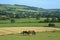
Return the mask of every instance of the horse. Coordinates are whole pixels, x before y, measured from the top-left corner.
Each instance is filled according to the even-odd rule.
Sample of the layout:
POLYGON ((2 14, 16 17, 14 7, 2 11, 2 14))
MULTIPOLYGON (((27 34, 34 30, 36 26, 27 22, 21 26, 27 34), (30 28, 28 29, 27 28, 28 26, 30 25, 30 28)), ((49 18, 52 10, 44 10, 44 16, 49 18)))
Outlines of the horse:
POLYGON ((27 35, 25 34, 29 35, 29 32, 27 31, 23 31, 21 32, 23 35, 27 35))
POLYGON ((30 31, 22 31, 21 33, 24 35, 35 35, 36 33, 33 29, 33 31, 28 30, 30 31))
POLYGON ((36 33, 33 29, 32 31, 28 31, 29 33, 30 34, 35 35, 36 33))

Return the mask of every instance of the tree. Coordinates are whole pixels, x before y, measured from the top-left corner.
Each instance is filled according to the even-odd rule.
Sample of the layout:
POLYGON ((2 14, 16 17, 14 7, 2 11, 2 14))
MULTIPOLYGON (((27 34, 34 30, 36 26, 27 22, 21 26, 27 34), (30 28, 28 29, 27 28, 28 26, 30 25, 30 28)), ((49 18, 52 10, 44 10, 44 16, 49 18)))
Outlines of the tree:
POLYGON ((20 18, 20 14, 16 14, 15 18, 20 18))
POLYGON ((40 18, 40 14, 37 14, 36 17, 37 20, 41 19, 40 18))
POLYGON ((15 20, 13 19, 11 19, 11 23, 15 23, 15 20))
POLYGON ((51 27, 55 27, 55 24, 51 23, 49 23, 48 26, 51 27))
POLYGON ((57 18, 58 22, 60 22, 60 18, 57 18))
POLYGON ((53 17, 51 21, 52 22, 56 22, 57 21, 56 17, 53 17))
POLYGON ((50 20, 51 19, 47 18, 43 21, 46 22, 50 22, 50 20))
POLYGON ((51 15, 46 15, 46 20, 45 18, 44 22, 50 22, 50 18, 49 20, 50 16, 51 15))

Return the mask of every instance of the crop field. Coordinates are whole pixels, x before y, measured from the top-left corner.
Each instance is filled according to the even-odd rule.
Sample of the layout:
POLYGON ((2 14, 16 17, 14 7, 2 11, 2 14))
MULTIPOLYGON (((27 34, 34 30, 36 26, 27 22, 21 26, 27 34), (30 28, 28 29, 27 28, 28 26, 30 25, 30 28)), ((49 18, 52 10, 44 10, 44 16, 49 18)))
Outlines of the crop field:
POLYGON ((33 30, 37 32, 49 31, 53 31, 60 30, 60 28, 47 27, 4 27, 0 28, 0 35, 11 34, 21 33, 22 31, 27 30, 25 31, 29 30, 33 30))
POLYGON ((56 28, 48 27, 3 27, 5 28, 0 28, 0 40, 60 40, 60 28, 56 28), (25 30, 35 30, 36 31, 36 35, 25 35, 19 34, 23 31, 25 30))

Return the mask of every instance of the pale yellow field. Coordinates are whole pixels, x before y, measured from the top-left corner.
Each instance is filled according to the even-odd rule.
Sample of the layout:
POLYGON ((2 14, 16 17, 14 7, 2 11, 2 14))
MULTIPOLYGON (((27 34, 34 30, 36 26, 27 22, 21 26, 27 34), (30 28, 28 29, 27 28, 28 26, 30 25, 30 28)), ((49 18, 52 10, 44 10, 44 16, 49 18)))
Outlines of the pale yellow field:
POLYGON ((0 28, 0 35, 10 34, 14 34, 19 33, 25 30, 33 30, 37 32, 49 31, 60 30, 60 28, 56 28, 48 27, 3 27, 5 28, 0 28))

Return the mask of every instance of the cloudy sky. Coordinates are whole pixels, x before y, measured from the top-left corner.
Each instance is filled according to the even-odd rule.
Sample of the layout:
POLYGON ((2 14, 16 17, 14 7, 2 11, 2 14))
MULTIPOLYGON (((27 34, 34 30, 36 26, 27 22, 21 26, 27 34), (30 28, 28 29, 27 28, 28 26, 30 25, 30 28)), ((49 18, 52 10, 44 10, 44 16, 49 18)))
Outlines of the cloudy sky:
POLYGON ((0 0, 0 4, 15 4, 24 5, 37 7, 41 8, 50 9, 56 9, 54 8, 59 9, 60 9, 60 0, 0 0))

